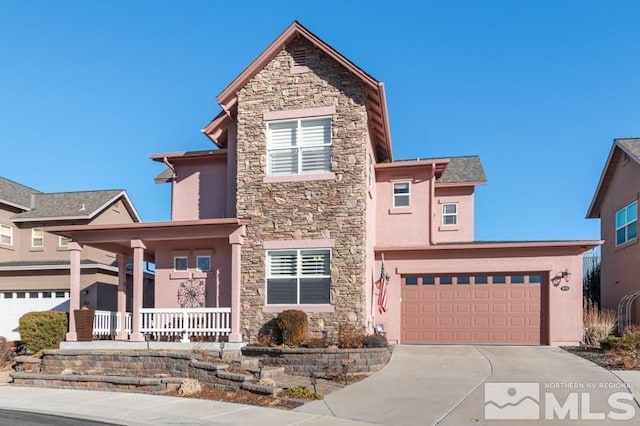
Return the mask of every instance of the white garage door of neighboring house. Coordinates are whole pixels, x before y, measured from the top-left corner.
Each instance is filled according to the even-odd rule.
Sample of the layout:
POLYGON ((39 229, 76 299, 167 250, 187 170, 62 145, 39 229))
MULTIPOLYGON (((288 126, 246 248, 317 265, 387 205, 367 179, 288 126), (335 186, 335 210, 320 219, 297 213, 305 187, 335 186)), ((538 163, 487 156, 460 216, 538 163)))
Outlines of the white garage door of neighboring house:
POLYGON ((543 331, 542 310, 546 275, 542 273, 503 273, 499 274, 485 274, 402 276, 402 298, 401 343, 462 343, 539 344, 544 343, 545 337, 543 331))
POLYGON ((39 311, 47 311, 51 310, 68 312, 69 308, 69 291, 60 290, 56 291, 8 291, 0 292, 0 336, 3 336, 9 340, 20 340, 20 335, 17 329, 19 324, 19 320, 22 315, 28 312, 39 311))

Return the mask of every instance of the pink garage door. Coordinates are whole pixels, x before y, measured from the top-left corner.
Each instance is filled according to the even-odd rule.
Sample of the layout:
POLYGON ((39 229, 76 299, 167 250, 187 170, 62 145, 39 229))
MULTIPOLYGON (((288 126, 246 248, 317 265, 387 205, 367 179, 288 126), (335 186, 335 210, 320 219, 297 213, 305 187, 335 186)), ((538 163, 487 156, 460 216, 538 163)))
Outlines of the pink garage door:
POLYGON ((516 344, 539 344, 543 343, 541 302, 545 277, 543 273, 513 274, 440 275, 402 276, 402 320, 401 343, 493 343, 516 344))

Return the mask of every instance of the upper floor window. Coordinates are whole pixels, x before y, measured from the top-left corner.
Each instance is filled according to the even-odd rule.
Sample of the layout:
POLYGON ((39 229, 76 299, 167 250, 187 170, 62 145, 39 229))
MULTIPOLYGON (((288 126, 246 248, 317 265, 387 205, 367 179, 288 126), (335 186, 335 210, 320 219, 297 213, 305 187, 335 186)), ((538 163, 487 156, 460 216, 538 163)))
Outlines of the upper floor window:
POLYGON ((199 271, 205 272, 207 271, 211 271, 211 257, 209 256, 197 256, 196 263, 196 269, 199 271))
POLYGON ((11 226, 0 224, 0 243, 7 245, 13 245, 13 227, 11 226))
POLYGON ((410 207, 410 182, 406 181, 404 182, 397 182, 393 183, 393 207, 410 207))
POLYGON ((634 201, 625 207, 617 211, 615 216, 616 230, 616 245, 620 245, 637 238, 638 232, 637 226, 638 218, 638 202, 634 201))
POLYGON ((34 248, 42 248, 44 245, 44 235, 42 230, 38 228, 32 228, 31 237, 31 246, 34 248))
POLYGON ((188 268, 188 257, 184 256, 178 256, 174 257, 174 271, 177 272, 186 272, 188 268))
POLYGON ((307 250, 275 250, 267 251, 266 304, 330 304, 331 268, 331 251, 327 249, 309 249, 307 250))
POLYGON ((60 236, 59 235, 58 246, 61 248, 67 248, 69 245, 70 240, 68 237, 60 236))
POLYGON ((331 172, 332 139, 331 134, 331 117, 272 122, 268 123, 267 153, 268 161, 267 175, 286 175, 331 172))
POLYGON ((442 226, 453 226, 457 225, 458 207, 458 203, 448 203, 442 205, 442 226))

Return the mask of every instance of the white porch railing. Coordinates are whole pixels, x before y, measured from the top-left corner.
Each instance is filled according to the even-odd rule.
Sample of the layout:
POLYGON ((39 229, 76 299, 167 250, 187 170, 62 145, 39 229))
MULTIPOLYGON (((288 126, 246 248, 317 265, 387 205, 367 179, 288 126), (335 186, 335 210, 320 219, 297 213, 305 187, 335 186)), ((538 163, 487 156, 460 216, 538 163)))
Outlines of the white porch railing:
MULTIPOLYGON (((93 336, 99 338, 114 337, 119 333, 122 328, 122 321, 120 312, 102 311, 95 311, 93 326, 93 336)), ((127 312, 125 314, 125 330, 127 333, 131 333, 132 325, 132 317, 131 313, 127 312)))
POLYGON ((141 313, 141 333, 148 335, 154 340, 173 340, 180 339, 184 342, 200 338, 204 340, 217 339, 223 336, 228 336, 231 331, 230 320, 231 308, 142 308, 141 313))

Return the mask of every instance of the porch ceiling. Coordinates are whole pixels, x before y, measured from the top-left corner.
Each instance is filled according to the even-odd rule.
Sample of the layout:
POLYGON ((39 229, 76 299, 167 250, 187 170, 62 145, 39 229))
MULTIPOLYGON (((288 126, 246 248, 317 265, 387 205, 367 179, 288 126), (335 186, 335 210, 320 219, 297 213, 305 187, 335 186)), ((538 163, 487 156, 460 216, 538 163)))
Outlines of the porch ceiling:
POLYGON ((66 237, 77 243, 109 251, 114 253, 131 254, 131 240, 142 240, 146 246, 145 255, 145 260, 154 261, 156 244, 160 242, 171 241, 227 238, 232 234, 251 222, 247 219, 227 218, 223 219, 209 219, 189 221, 179 221, 99 225, 78 225, 45 227, 44 231, 66 237))

